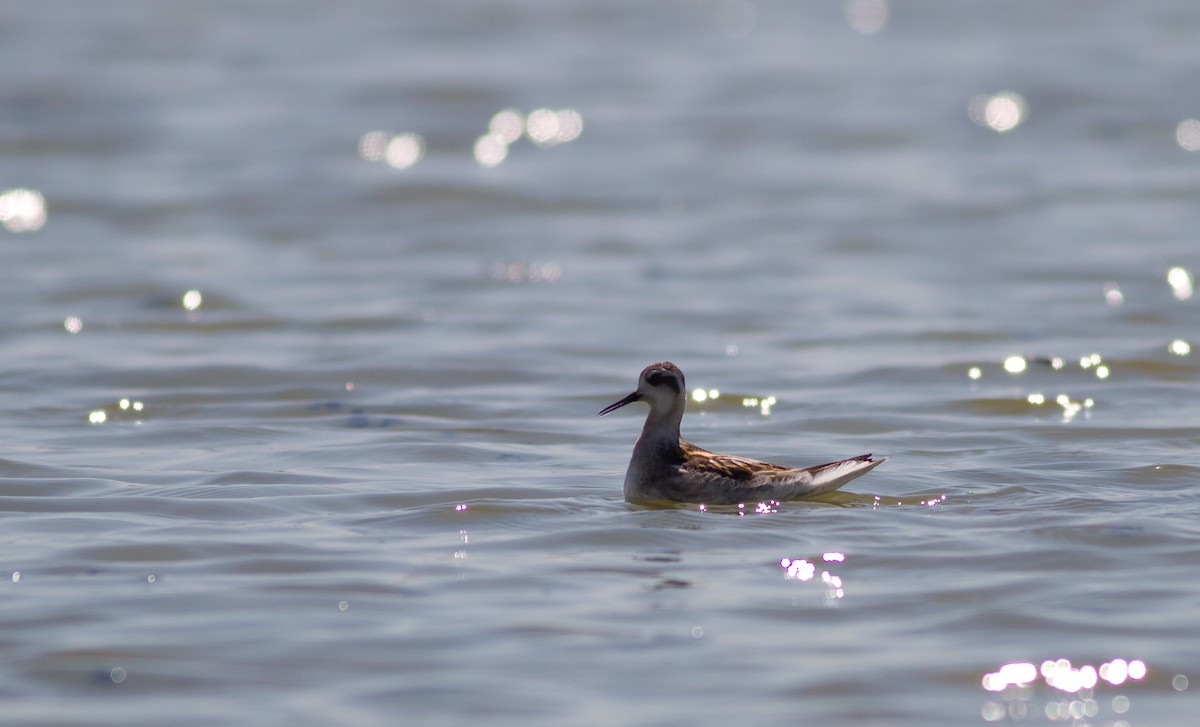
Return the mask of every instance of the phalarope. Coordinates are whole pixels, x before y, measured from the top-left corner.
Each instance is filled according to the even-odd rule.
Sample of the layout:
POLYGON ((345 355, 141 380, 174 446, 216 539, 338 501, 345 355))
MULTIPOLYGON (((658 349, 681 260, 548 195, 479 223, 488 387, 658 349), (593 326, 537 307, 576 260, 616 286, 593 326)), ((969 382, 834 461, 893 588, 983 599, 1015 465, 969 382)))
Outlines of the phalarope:
POLYGON ((802 469, 788 467, 707 451, 681 438, 680 425, 686 402, 685 378, 681 370, 669 361, 650 365, 641 372, 636 391, 600 410, 597 415, 604 415, 633 402, 644 401, 651 407, 642 431, 635 445, 624 483, 624 495, 627 500, 667 500, 713 504, 732 504, 754 501, 794 499, 834 490, 881 464, 886 458, 875 459, 869 454, 802 469))

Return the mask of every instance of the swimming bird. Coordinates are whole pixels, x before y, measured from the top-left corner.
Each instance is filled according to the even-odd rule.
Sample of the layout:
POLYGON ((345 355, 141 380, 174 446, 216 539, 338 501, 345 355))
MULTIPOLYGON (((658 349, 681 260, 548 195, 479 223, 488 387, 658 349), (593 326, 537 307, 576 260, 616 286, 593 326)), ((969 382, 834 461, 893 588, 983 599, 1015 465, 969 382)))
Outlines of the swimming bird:
POLYGON ((685 378, 681 370, 671 362, 659 362, 647 367, 641 372, 635 392, 599 411, 597 415, 605 415, 630 403, 644 401, 651 406, 642 431, 635 445, 624 483, 625 500, 666 500, 712 504, 727 504, 800 498, 831 491, 868 472, 886 460, 869 454, 806 468, 794 468, 707 451, 681 438, 680 427, 686 400, 685 378))

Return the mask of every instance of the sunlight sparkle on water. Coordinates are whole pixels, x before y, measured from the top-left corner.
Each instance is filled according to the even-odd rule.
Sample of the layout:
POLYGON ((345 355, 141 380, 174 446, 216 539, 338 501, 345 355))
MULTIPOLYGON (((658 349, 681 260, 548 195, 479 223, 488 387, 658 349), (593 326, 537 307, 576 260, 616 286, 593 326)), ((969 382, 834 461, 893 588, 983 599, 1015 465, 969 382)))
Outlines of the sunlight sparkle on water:
POLYGON ((784 557, 780 562, 780 566, 786 571, 785 578, 794 580, 807 581, 815 577, 816 570, 815 564, 803 559, 792 560, 784 557))
POLYGON ((1124 301, 1124 296, 1118 284, 1114 282, 1106 282, 1103 287, 1103 291, 1106 304, 1112 307, 1116 307, 1122 305, 1124 301))
POLYGON ((363 134, 359 142, 359 155, 365 160, 375 162, 382 161, 396 169, 408 169, 423 157, 425 146, 424 138, 419 134, 408 132, 393 135, 390 131, 375 130, 363 134))
POLYGON ((1182 121, 1177 125, 1175 135, 1176 141, 1181 148, 1189 152, 1193 152, 1200 151, 1200 120, 1191 118, 1182 121))
POLYGON ((1021 356, 1014 355, 1005 359, 1003 366, 1006 371, 1011 374, 1020 374, 1027 370, 1027 362, 1025 358, 1021 356))
POLYGON ((19 188, 0 191, 0 224, 9 231, 16 233, 33 232, 42 228, 48 219, 45 200, 42 194, 36 190, 19 188))
POLYGON ((743 398, 742 405, 747 408, 751 408, 758 407, 762 416, 770 416, 771 408, 778 402, 774 396, 770 396, 762 399, 751 397, 743 398))
POLYGON ((72 334, 77 334, 83 329, 83 321, 77 316, 69 316, 64 319, 63 326, 67 333, 72 334))
POLYGON ((489 122, 487 132, 477 138, 474 147, 474 157, 477 163, 485 167, 495 167, 507 159, 510 146, 524 136, 537 145, 544 148, 573 141, 579 137, 583 130, 583 120, 581 114, 573 109, 555 110, 541 107, 525 115, 516 109, 507 108, 495 113, 489 122))
POLYGON ((489 133, 496 135, 507 144, 513 143, 520 139, 525 129, 525 118, 520 112, 514 109, 504 109, 493 116, 489 123, 489 133))
POLYGON ((1175 339, 1169 344, 1168 349, 1171 353, 1181 357, 1190 354, 1191 348, 1189 343, 1182 339, 1175 339))
MULTIPOLYGON (((995 672, 984 674, 980 684, 985 690, 997 694, 999 701, 991 700, 984 703, 980 714, 989 722, 1003 721, 1006 717, 1018 720, 1031 713, 1028 701, 1044 693, 1028 688, 1041 678, 1047 686, 1062 693, 1063 697, 1051 697, 1042 710, 1050 721, 1074 721, 1099 716, 1103 704, 1097 697, 1096 689, 1107 685, 1120 686, 1143 679, 1148 674, 1144 662, 1137 660, 1114 659, 1097 667, 1085 664, 1075 669, 1068 659, 1044 660, 1039 666, 1026 662, 1004 664, 995 672)), ((1110 702, 1114 714, 1123 714, 1130 709, 1130 700, 1127 696, 1118 694, 1110 702)))
MULTIPOLYGON (((845 597, 843 578, 828 570, 822 570, 818 579, 816 564, 806 559, 800 559, 782 558, 779 562, 780 567, 785 570, 784 578, 803 582, 814 581, 819 581, 825 589, 824 601, 827 606, 836 606, 837 602, 845 597)), ((841 553, 827 552, 822 555, 822 561, 830 563, 843 563, 846 557, 841 553)))
POLYGON ((195 289, 187 291, 182 297, 181 302, 183 307, 188 311, 195 311, 202 305, 203 299, 201 292, 195 289))
POLYGON ((384 158, 390 167, 397 169, 407 169, 420 160, 424 154, 425 145, 424 140, 420 135, 413 133, 406 133, 393 136, 386 145, 384 158))
POLYGON ((476 140, 474 148, 474 156, 477 162, 484 167, 495 167, 504 161, 508 154, 508 145, 502 136, 490 133, 481 136, 476 140))
POLYGON ((1007 132, 1015 128, 1023 122, 1028 112, 1028 106, 1022 95, 1009 91, 989 95, 978 95, 972 98, 968 105, 968 114, 975 123, 1000 133, 1007 132))
POLYGON ((1182 267, 1177 266, 1170 269, 1167 274, 1167 281, 1171 288, 1174 296, 1177 300, 1187 300, 1192 297, 1194 290, 1194 275, 1188 270, 1182 267))
POLYGON ((716 389, 711 389, 707 390, 698 388, 692 391, 692 400, 699 403, 709 400, 714 400, 720 397, 720 391, 716 389))

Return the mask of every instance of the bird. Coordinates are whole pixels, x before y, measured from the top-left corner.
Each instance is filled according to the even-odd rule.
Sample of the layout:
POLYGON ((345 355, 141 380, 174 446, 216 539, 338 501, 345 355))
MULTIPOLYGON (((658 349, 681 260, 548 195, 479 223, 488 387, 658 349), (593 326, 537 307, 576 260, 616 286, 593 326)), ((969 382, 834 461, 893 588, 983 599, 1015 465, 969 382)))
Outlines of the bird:
POLYGON ((659 362, 646 367, 639 376, 637 387, 632 393, 600 410, 597 415, 602 416, 634 402, 645 401, 650 408, 640 436, 635 444, 624 482, 624 497, 629 502, 660 500, 720 505, 802 498, 831 491, 868 472, 887 460, 868 454, 805 468, 795 468, 708 451, 680 437, 680 427, 686 401, 685 376, 672 362, 659 362))

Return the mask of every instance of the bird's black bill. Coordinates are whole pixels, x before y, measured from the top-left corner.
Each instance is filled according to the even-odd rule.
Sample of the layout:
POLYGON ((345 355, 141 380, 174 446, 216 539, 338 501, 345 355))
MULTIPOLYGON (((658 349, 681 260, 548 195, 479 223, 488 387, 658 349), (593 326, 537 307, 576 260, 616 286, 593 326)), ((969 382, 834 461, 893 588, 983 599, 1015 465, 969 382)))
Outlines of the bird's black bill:
POLYGON ((604 408, 598 412, 597 416, 601 416, 611 412, 628 404, 638 401, 640 398, 639 393, 635 392, 622 399, 604 408))

